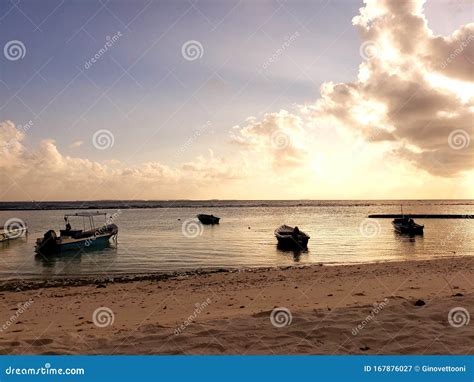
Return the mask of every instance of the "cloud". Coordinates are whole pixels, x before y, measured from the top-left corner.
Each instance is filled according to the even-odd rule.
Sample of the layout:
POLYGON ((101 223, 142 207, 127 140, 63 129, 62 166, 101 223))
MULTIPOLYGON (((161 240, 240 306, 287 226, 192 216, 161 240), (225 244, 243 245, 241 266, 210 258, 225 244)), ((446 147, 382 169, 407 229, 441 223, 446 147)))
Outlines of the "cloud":
POLYGON ((189 197, 189 191, 193 192, 203 186, 225 183, 245 176, 245 166, 234 167, 222 159, 215 157, 213 153, 208 156, 199 156, 195 160, 173 168, 157 162, 149 162, 134 166, 125 166, 118 161, 97 162, 81 158, 63 155, 58 149, 54 140, 48 139, 42 140, 37 148, 29 149, 24 144, 25 134, 16 128, 12 121, 0 122, 0 180, 2 187, 1 199, 18 200, 31 199, 42 200, 65 199, 127 199, 154 198, 158 195, 164 198, 180 198, 189 197))
POLYGON ((236 180, 244 178, 248 175, 248 168, 245 163, 241 162, 241 165, 237 167, 233 166, 222 158, 216 158, 212 150, 209 150, 209 157, 199 156, 195 158, 192 162, 185 163, 178 168, 184 176, 194 179, 202 183, 228 180, 236 180))
MULTIPOLYGON (((437 36, 430 30, 423 12, 424 0, 367 0, 353 21, 362 38, 358 76, 353 82, 339 83, 327 82, 322 85, 319 100, 298 107, 291 113, 285 110, 264 114, 262 118, 249 117, 244 123, 233 127, 230 133, 231 146, 226 158, 216 157, 213 152, 173 166, 157 162, 149 162, 129 167, 114 159, 98 162, 62 154, 53 140, 44 139, 36 148, 28 149, 23 142, 29 127, 18 128, 10 121, 0 122, 0 178, 4 199, 80 199, 183 198, 236 196, 273 198, 323 195, 328 198, 379 197, 417 197, 422 190, 429 196, 434 196, 433 185, 438 185, 438 196, 467 195, 472 188, 474 158, 473 125, 474 97, 473 71, 474 55, 474 23, 464 25, 449 36, 437 36), (367 143, 361 149, 356 147, 361 138, 367 143)), ((176 151, 175 162, 198 139, 204 130, 200 128, 176 151)), ((69 147, 79 147, 83 142, 77 141, 69 147)))
POLYGON ((79 141, 75 141, 69 145, 69 148, 77 148, 83 145, 84 142, 81 140, 77 140, 79 141))
POLYGON ((299 116, 290 113, 285 110, 278 112, 265 114, 262 120, 258 120, 253 117, 248 118, 246 126, 235 126, 231 134, 231 141, 236 144, 246 149, 256 151, 264 160, 269 158, 272 163, 274 169, 278 169, 290 167, 296 167, 302 165, 307 158, 307 150, 304 144, 304 137, 307 133, 304 127, 303 119, 299 116))
POLYGON ((472 23, 461 27, 449 37, 435 36, 428 26, 423 11, 424 1, 366 0, 365 5, 353 20, 362 37, 361 56, 366 59, 360 66, 357 81, 346 83, 324 83, 321 89, 321 99, 314 104, 303 107, 302 111, 317 120, 331 120, 343 127, 360 135, 370 142, 390 142, 394 153, 400 158, 408 161, 434 175, 450 177, 473 169, 474 161, 473 125, 474 95, 473 77, 474 27, 472 23), (460 129, 468 144, 454 149, 449 137, 460 129))

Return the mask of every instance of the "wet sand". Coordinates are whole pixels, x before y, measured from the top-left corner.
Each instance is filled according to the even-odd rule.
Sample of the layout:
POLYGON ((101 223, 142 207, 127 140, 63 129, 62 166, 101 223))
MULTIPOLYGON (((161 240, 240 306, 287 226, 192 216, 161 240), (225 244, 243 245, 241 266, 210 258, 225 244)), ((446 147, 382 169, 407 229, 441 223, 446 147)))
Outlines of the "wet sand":
POLYGON ((474 314, 474 258, 461 257, 426 261, 416 261, 340 266, 316 266, 263 269, 244 269, 237 271, 194 272, 183 274, 138 276, 91 279, 73 279, 44 282, 12 282, 0 284, 0 354, 474 354, 474 321, 468 322, 474 314))

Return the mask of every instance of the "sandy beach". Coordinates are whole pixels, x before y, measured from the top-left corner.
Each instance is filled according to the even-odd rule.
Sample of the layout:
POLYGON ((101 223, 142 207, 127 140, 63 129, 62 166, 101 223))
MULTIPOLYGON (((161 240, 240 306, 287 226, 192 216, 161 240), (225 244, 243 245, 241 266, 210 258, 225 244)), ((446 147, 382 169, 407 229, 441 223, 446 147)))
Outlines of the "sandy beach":
POLYGON ((0 354, 474 354, 474 324, 468 320, 474 312, 474 258, 461 257, 426 261, 416 261, 340 266, 316 266, 261 269, 224 270, 183 274, 104 278, 100 280, 61 280, 53 282, 12 282, 0 284, 1 326, 0 354))

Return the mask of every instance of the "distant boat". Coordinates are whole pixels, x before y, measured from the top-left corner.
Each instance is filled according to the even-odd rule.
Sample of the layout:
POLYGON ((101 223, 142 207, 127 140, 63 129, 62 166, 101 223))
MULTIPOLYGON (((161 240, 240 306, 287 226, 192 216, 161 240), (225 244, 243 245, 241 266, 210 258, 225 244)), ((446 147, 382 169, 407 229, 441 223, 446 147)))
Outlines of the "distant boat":
POLYGON ((275 236, 278 241, 278 245, 282 247, 301 249, 306 249, 310 236, 304 232, 299 230, 298 227, 293 227, 285 225, 282 225, 274 231, 275 236))
POLYGON ((6 242, 8 241, 17 239, 27 234, 28 233, 28 229, 26 225, 27 224, 16 227, 16 226, 10 229, 1 228, 0 231, 0 242, 6 242))
POLYGON ((403 206, 401 204, 401 212, 402 218, 395 218, 392 222, 394 229, 398 232, 404 234, 416 235, 417 234, 422 235, 423 233, 424 226, 416 223, 413 219, 408 216, 405 216, 403 212, 403 206))
POLYGON ((85 213, 67 214, 64 217, 66 225, 66 229, 60 231, 59 238, 54 230, 47 231, 42 238, 37 238, 35 250, 38 254, 46 254, 60 253, 65 251, 72 250, 103 247, 109 244, 111 238, 116 240, 118 232, 118 227, 114 224, 107 224, 107 214, 98 212, 83 212, 85 213), (82 217, 84 230, 72 229, 69 221, 71 217, 82 217), (95 227, 94 216, 105 216, 105 224, 97 228, 95 227), (90 230, 85 230, 86 220, 89 220, 90 230))
POLYGON ((392 222, 392 224, 395 230, 400 233, 405 234, 410 234, 414 235, 419 234, 423 234, 423 232, 424 226, 416 223, 415 222, 412 218, 406 217, 405 216, 401 218, 395 218, 392 222))
POLYGON ((202 214, 198 214, 197 217, 202 224, 211 225, 215 224, 219 224, 219 222, 220 218, 213 215, 202 214))

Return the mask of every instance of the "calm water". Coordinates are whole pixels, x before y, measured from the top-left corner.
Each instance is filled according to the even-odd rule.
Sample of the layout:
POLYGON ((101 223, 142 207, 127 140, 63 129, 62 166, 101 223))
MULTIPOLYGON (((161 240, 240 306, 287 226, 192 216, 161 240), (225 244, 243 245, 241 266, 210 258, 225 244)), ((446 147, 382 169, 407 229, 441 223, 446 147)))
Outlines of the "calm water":
MULTIPOLYGON (((0 243, 0 279, 23 278, 49 278, 57 276, 89 275, 119 273, 146 273, 154 271, 188 270, 198 268, 275 266, 317 263, 334 264, 402 260, 415 260, 456 255, 474 255, 474 220, 417 219, 417 223, 425 224, 425 236, 412 238, 394 233, 390 219, 365 220, 369 213, 399 213, 400 202, 350 202, 309 202, 182 202, 168 205, 174 208, 138 209, 114 209, 102 210, 116 215, 115 223, 119 226, 118 246, 87 253, 70 253, 51 258, 47 262, 34 256, 34 241, 50 228, 57 230, 61 227, 63 214, 70 211, 0 211, 0 223, 14 217, 27 221, 30 231, 28 237, 5 243, 0 243), (297 225, 311 236, 307 253, 297 254, 277 249, 273 232, 275 228, 283 223, 297 225), (183 234, 183 222, 202 212, 212 213, 221 217, 221 225, 203 226, 201 234, 195 237, 188 237, 183 234)), ((470 214, 474 213, 474 201, 404 201, 405 213, 435 213, 470 214)), ((194 232, 184 230, 189 236, 194 232)))

